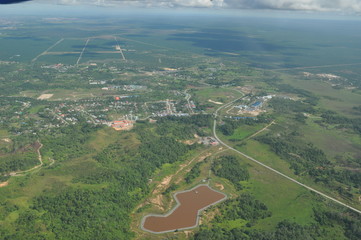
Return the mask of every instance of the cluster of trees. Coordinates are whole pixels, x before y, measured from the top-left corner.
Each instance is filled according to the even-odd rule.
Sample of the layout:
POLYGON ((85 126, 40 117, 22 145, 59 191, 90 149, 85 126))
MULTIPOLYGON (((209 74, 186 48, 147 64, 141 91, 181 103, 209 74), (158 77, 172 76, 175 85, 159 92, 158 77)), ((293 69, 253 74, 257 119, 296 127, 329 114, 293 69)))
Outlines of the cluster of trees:
POLYGON ((285 220, 279 223, 274 231, 251 230, 240 228, 234 228, 230 230, 219 227, 205 228, 201 228, 201 230, 195 234, 193 240, 206 240, 210 239, 215 240, 291 240, 307 240, 316 239, 316 236, 310 231, 310 227, 300 225, 296 223, 285 220))
POLYGON ((341 116, 336 113, 332 111, 326 111, 321 115, 322 119, 320 123, 335 124, 340 125, 337 127, 342 128, 346 128, 354 130, 354 131, 360 135, 361 135, 361 118, 349 118, 341 116))
POLYGON ((236 189, 241 190, 242 188, 240 181, 244 181, 249 179, 249 173, 247 169, 242 166, 239 162, 238 158, 234 156, 225 155, 220 157, 212 163, 212 170, 216 176, 224 178, 230 181, 236 188, 236 189))
MULTIPOLYGON (((133 235, 129 230, 129 224, 130 220, 128 215, 129 211, 139 199, 137 196, 129 194, 126 188, 113 186, 99 190, 79 189, 69 189, 55 196, 45 195, 37 198, 34 203, 33 209, 45 213, 37 218, 45 224, 47 231, 51 232, 55 235, 55 239, 130 239, 133 235)), ((26 224, 22 224, 21 228, 26 224)))
POLYGON ((77 157, 90 152, 92 150, 85 146, 85 142, 89 139, 91 134, 95 131, 101 127, 97 126, 83 122, 75 125, 71 125, 55 129, 51 135, 41 135, 41 141, 44 146, 41 151, 47 155, 51 156, 58 161, 62 161, 77 157))
POLYGON ((194 133, 201 136, 205 136, 206 134, 203 129, 206 128, 210 128, 212 123, 212 115, 201 114, 199 115, 195 115, 188 117, 180 117, 170 116, 156 119, 161 125, 157 128, 157 132, 159 135, 176 137, 178 139, 183 139, 181 140, 187 139, 194 138, 194 133))
POLYGON ((340 226, 344 230, 344 234, 346 238, 352 240, 356 240, 361 239, 361 219, 359 213, 354 212, 350 210, 343 211, 339 210, 339 211, 326 210, 318 208, 314 208, 314 217, 319 226, 324 226, 332 228, 336 226, 340 226))
POLYGON ((151 162, 155 167, 159 167, 163 164, 168 163, 173 163, 182 160, 182 156, 194 146, 188 146, 182 143, 171 137, 155 137, 151 134, 146 134, 142 133, 142 144, 139 149, 141 157, 146 161, 151 162))
MULTIPOLYGON (((293 169, 295 174, 307 174, 315 179, 316 182, 323 182, 333 188, 332 182, 337 181, 357 188, 361 186, 361 173, 356 171, 352 171, 344 169, 340 169, 336 168, 335 164, 328 160, 325 153, 320 149, 316 147, 311 143, 306 143, 300 140, 298 140, 290 134, 278 137, 270 135, 265 135, 256 137, 256 140, 269 145, 272 151, 278 155, 283 159, 290 163, 290 167, 293 169)), ((350 196, 340 189, 339 188, 341 194, 350 196)))
MULTIPOLYGON (((2 147, 0 150, 0 175, 11 172, 16 171, 20 171, 29 169, 34 166, 39 164, 38 155, 36 150, 39 146, 35 141, 34 136, 22 135, 13 138, 11 142, 6 146, 2 147)), ((2 179, 5 179, 2 175, 2 179)))
POLYGON ((29 151, 29 152, 10 154, 5 155, 0 157, 0 174, 5 173, 14 172, 12 171, 26 170, 38 164, 39 164, 38 156, 36 152, 34 151, 29 151))
POLYGON ((200 170, 201 165, 205 162, 199 162, 197 163, 196 163, 190 171, 185 175, 184 179, 187 184, 190 184, 195 178, 199 177, 199 176, 201 172, 201 168, 200 170))
POLYGON ((160 128, 157 129, 157 133, 164 136, 176 136, 180 139, 182 140, 194 138, 194 134, 202 134, 201 130, 193 125, 178 124, 177 122, 169 121, 165 122, 164 123, 164 127, 160 128))
POLYGON ((274 152, 282 158, 286 160, 290 163, 291 167, 297 175, 306 172, 311 173, 313 169, 318 168, 324 168, 329 167, 331 163, 327 158, 324 152, 320 149, 316 148, 313 144, 309 143, 305 143, 297 140, 289 134, 283 137, 277 137, 269 135, 265 135, 257 137, 256 140, 269 145, 272 151, 274 152))
POLYGON ((172 183, 164 192, 161 193, 164 195, 166 195, 174 191, 179 188, 179 185, 175 184, 176 183, 172 183))
POLYGON ((214 219, 214 223, 220 223, 228 220, 232 220, 243 219, 248 221, 248 227, 254 224, 258 219, 262 219, 268 217, 272 215, 265 204, 256 199, 251 195, 247 193, 241 195, 234 199, 229 199, 222 203, 217 207, 219 207, 220 215, 217 215, 214 219))
POLYGON ((302 89, 296 88, 288 84, 273 84, 273 86, 277 87, 280 93, 281 92, 297 94, 300 97, 304 98, 303 102, 310 104, 314 106, 317 105, 318 101, 319 101, 319 97, 316 96, 312 93, 306 90, 302 89))
POLYGON ((280 113, 301 113, 305 112, 309 113, 313 113, 315 112, 314 107, 309 104, 299 101, 295 101, 290 99, 280 98, 276 97, 278 98, 272 98, 269 102, 269 106, 273 108, 275 112, 280 113))

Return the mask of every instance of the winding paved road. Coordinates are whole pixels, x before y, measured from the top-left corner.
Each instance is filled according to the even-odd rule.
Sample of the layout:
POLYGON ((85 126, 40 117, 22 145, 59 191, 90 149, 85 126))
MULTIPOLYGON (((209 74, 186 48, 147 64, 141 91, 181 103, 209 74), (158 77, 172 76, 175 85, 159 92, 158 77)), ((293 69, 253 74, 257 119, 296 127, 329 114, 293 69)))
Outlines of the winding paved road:
POLYGON ((219 143, 223 145, 229 149, 234 151, 246 158, 266 168, 283 177, 307 189, 324 197, 339 204, 352 210, 360 214, 361 214, 361 211, 336 199, 329 196, 319 191, 300 182, 280 172, 261 162, 249 156, 244 153, 237 150, 225 143, 220 139, 218 137, 216 133, 217 118, 219 110, 221 110, 221 109, 229 106, 238 100, 242 98, 243 98, 243 96, 241 97, 236 99, 220 107, 215 111, 214 116, 215 117, 213 127, 213 133, 214 137, 219 143))

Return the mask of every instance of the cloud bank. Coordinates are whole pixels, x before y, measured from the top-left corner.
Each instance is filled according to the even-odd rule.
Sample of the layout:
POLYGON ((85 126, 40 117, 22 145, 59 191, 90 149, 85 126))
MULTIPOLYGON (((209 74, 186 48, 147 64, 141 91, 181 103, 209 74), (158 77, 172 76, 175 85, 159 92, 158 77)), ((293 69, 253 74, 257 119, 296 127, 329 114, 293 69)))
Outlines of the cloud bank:
POLYGON ((327 11, 361 12, 361 0, 56 0, 56 3, 69 5, 78 4, 89 4, 103 6, 117 6, 150 7, 185 7, 208 8, 255 9, 264 9, 287 10, 314 11, 327 11))

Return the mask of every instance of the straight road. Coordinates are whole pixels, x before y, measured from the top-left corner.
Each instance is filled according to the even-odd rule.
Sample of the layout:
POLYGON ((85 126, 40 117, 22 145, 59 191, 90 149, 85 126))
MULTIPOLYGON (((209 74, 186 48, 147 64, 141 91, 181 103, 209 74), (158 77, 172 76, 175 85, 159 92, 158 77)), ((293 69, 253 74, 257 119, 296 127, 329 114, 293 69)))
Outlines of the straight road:
POLYGON ((292 178, 280 172, 261 162, 249 156, 244 153, 237 150, 225 143, 220 139, 218 137, 216 131, 217 120, 218 112, 222 109, 229 106, 238 100, 242 98, 242 97, 234 100, 220 107, 215 111, 214 115, 215 117, 213 125, 213 133, 214 137, 219 143, 223 145, 229 149, 258 164, 281 176, 305 188, 311 191, 320 195, 325 198, 326 198, 343 206, 360 214, 361 214, 361 211, 355 208, 325 194, 292 178))
POLYGON ((34 63, 36 60, 37 62, 37 59, 43 55, 47 54, 50 50, 59 44, 65 39, 63 38, 61 38, 61 39, 47 49, 43 52, 37 56, 33 59, 32 60, 31 62, 34 63))

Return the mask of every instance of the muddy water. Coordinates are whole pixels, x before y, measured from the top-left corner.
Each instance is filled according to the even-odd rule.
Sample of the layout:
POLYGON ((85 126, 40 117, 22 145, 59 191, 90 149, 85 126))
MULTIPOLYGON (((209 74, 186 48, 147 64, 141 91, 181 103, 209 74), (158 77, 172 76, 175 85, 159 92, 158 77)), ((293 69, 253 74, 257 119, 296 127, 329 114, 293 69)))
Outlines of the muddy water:
POLYGON ((222 200, 226 198, 224 194, 213 190, 205 185, 201 185, 188 191, 178 193, 174 196, 179 204, 169 213, 163 216, 159 215, 150 215, 146 216, 143 220, 143 229, 147 231, 158 233, 177 230, 177 229, 181 229, 195 227, 198 222, 198 211, 203 209, 222 200))

